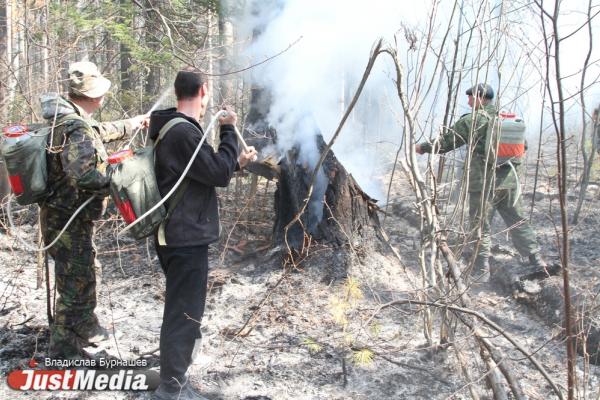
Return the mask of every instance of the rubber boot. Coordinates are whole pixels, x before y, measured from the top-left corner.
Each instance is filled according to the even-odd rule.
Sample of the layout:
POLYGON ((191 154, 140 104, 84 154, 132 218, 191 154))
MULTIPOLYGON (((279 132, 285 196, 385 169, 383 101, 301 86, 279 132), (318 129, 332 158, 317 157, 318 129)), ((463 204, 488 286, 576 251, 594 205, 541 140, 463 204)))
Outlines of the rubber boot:
POLYGON ((473 271, 473 279, 477 282, 483 283, 484 282, 488 282, 490 277, 490 268, 489 257, 481 256, 477 256, 475 260, 473 271))

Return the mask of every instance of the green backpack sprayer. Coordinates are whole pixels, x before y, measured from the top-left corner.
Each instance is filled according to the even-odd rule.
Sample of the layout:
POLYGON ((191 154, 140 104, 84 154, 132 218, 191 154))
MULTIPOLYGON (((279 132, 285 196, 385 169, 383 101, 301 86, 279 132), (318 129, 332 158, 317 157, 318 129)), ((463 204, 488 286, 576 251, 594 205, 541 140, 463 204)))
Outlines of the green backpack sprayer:
MULTIPOLYGON (((49 195, 47 166, 46 161, 47 151, 51 148, 50 143, 53 139, 55 129, 63 124, 68 120, 77 119, 84 120, 75 114, 62 118, 58 118, 51 126, 39 124, 33 125, 15 125, 4 128, 2 132, 2 141, 0 145, 0 152, 6 168, 12 194, 19 205, 28 205, 41 202, 49 195)), ((34 251, 45 251, 54 245, 82 209, 90 203, 94 197, 93 195, 81 205, 71 217, 57 236, 49 245, 40 248, 35 247, 23 240, 20 236, 16 235, 20 242, 28 249, 34 251)), ((9 198, 7 205, 7 214, 10 225, 15 228, 11 210, 11 199, 9 198)))
MULTIPOLYGON (((186 175, 206 138, 206 133, 211 131, 217 119, 227 112, 222 110, 214 116, 181 176, 171 190, 163 198, 159 192, 154 169, 154 158, 156 146, 172 127, 180 123, 192 124, 184 118, 174 118, 161 129, 157 142, 134 152, 128 149, 120 151, 110 156, 107 172, 110 178, 110 194, 127 225, 117 236, 132 229, 132 236, 137 239, 145 238, 158 230, 159 244, 165 243, 164 234, 164 226, 169 216, 183 195, 187 186, 186 175), (175 193, 168 209, 162 205, 175 193)), ((46 155, 49 148, 48 143, 56 128, 70 118, 82 118, 71 116, 57 120, 53 126, 33 126, 17 125, 4 128, 0 151, 6 166, 12 191, 19 205, 28 205, 43 201, 49 193, 47 177, 46 155)), ((42 248, 33 247, 17 235, 22 244, 32 251, 44 251, 53 246, 79 213, 94 197, 93 195, 76 210, 57 237, 48 245, 42 248)), ((249 150, 237 127, 235 131, 244 150, 249 150)), ((7 210, 9 221, 14 227, 9 200, 7 210)))
POLYGON ((492 152, 495 157, 495 164, 496 168, 507 165, 511 168, 517 182, 517 193, 513 205, 516 204, 521 194, 521 187, 518 174, 514 164, 520 164, 524 160, 526 149, 526 126, 524 120, 513 113, 505 112, 500 112, 497 116, 493 116, 489 124, 486 139, 486 148, 490 150, 490 146, 493 142, 492 152))
MULTIPOLYGON (((226 114, 226 111, 219 111, 212 119, 180 177, 169 192, 163 198, 159 192, 154 169, 154 159, 156 147, 172 127, 180 123, 192 123, 183 118, 174 118, 163 126, 155 143, 134 152, 126 150, 114 154, 109 157, 109 164, 108 172, 110 179, 110 193, 120 213, 127 225, 117 236, 131 230, 134 238, 141 239, 157 232, 159 245, 166 244, 164 228, 169 217, 186 190, 188 182, 185 178, 204 142, 208 133, 212 130, 218 118, 226 114), (168 210, 163 205, 172 195, 176 195, 169 203, 168 210)), ((234 129, 244 150, 248 152, 248 148, 238 129, 234 129)))
POLYGON ((494 142, 495 158, 496 166, 499 166, 514 162, 521 163, 525 155, 525 148, 526 138, 525 140, 526 126, 524 120, 513 113, 505 112, 500 112, 497 117, 493 117, 493 123, 489 124, 488 128, 486 148, 489 148, 490 143, 494 142))
POLYGON ((48 195, 47 182, 46 153, 48 146, 48 139, 55 127, 36 125, 15 125, 3 128, 3 138, 0 149, 8 174, 9 184, 17 202, 21 205, 27 205, 36 203, 44 199, 48 195))
MULTIPOLYGON (((141 239, 150 235, 156 231, 163 222, 167 220, 169 215, 181 198, 187 186, 187 181, 178 187, 176 195, 170 203, 168 210, 164 207, 157 183, 154 167, 155 148, 172 127, 180 123, 192 124, 184 118, 174 118, 163 126, 155 143, 134 152, 128 149, 112 154, 108 159, 109 165, 107 171, 110 178, 110 194, 122 217, 136 239, 141 239), (157 208, 152 208, 157 204, 160 204, 157 208), (143 216, 137 222, 138 216, 143 216)), ((201 143, 205 140, 203 136, 201 143)))

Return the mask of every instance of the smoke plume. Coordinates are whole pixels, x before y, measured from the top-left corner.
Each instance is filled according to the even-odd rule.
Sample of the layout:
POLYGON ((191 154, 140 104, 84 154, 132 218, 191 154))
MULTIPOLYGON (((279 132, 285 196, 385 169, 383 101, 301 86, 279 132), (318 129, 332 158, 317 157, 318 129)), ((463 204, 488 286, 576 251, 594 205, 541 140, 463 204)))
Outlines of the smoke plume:
MULTIPOLYGON (((260 1, 256 0, 250 3, 235 25, 241 30, 240 38, 253 38, 251 46, 243 55, 243 64, 257 63, 286 49, 294 43, 287 51, 253 70, 249 79, 252 83, 266 88, 271 92, 273 100, 268 118, 269 124, 277 129, 281 153, 297 145, 301 150, 302 161, 312 166, 317 162, 319 156, 314 139, 315 132, 322 132, 326 141, 331 137, 355 91, 367 63, 372 45, 380 37, 392 38, 402 23, 399 1, 375 0, 368 4, 341 0, 318 1, 314 0, 282 0, 260 1)), ((392 109, 398 110, 389 73, 392 69, 384 62, 378 61, 363 95, 334 148, 335 154, 368 194, 382 199, 381 186, 374 178, 381 169, 386 155, 400 143, 401 131, 392 109)))

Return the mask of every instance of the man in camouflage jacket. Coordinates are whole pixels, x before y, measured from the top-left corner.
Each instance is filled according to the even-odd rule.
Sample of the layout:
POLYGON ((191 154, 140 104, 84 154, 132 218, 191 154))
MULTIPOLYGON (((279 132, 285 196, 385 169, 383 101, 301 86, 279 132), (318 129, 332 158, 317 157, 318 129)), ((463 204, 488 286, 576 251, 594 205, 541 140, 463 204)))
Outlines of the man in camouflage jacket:
POLYGON ((488 84, 478 84, 466 91, 469 98, 469 105, 474 111, 464 115, 434 143, 423 143, 415 145, 417 153, 445 153, 465 145, 469 145, 468 166, 469 215, 470 217, 470 238, 477 240, 478 247, 475 267, 482 272, 489 274, 489 258, 491 254, 490 225, 495 211, 499 212, 509 229, 512 241, 521 256, 528 257, 530 264, 542 268, 547 267, 540 254, 540 249, 534 232, 526 215, 522 212, 518 188, 519 182, 518 177, 520 165, 515 162, 497 167, 487 147, 493 141, 487 141, 488 126, 497 114, 493 101, 494 95, 493 89, 488 84))
POLYGON ((92 62, 76 62, 69 67, 69 94, 68 99, 52 92, 41 97, 43 116, 54 128, 51 134, 49 155, 47 159, 49 194, 41 205, 40 218, 43 237, 46 244, 51 243, 58 235, 74 212, 92 196, 96 196, 77 216, 55 245, 48 250, 55 263, 56 288, 59 295, 56 304, 54 320, 51 330, 49 356, 57 358, 80 357, 86 355, 82 348, 95 340, 109 337, 106 330, 100 326, 94 311, 96 304, 95 252, 92 241, 94 227, 93 222, 101 216, 105 197, 108 193, 109 180, 105 173, 107 156, 103 143, 122 138, 147 123, 147 116, 138 116, 127 120, 105 123, 100 123, 91 118, 91 114, 102 106, 104 96, 110 87, 110 81, 103 77, 92 62))

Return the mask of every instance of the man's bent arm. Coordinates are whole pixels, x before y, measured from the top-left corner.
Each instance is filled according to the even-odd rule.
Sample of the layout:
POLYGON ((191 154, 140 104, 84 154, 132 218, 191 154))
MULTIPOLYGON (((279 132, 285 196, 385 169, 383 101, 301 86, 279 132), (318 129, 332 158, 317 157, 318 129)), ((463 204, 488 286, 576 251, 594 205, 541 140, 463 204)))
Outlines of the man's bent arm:
POLYGON ((135 129, 135 128, 140 125, 135 123, 134 118, 127 119, 100 123, 95 121, 93 126, 99 134, 103 142, 107 143, 112 141, 121 139, 132 135, 135 129))
POLYGON ((431 144, 429 143, 421 143, 420 146, 424 153, 438 153, 442 154, 451 151, 468 143, 469 141, 471 126, 471 118, 462 117, 450 128, 446 129, 438 141, 431 144))
MULTIPOLYGON (((187 175, 192 179, 209 186, 224 187, 228 185, 238 164, 239 150, 238 141, 233 125, 221 125, 220 143, 216 153, 211 146, 204 144, 193 163, 192 167, 187 175)), ((190 135, 186 135, 184 140, 189 143, 181 144, 183 159, 189 160, 191 154, 197 145, 199 138, 190 135)))

